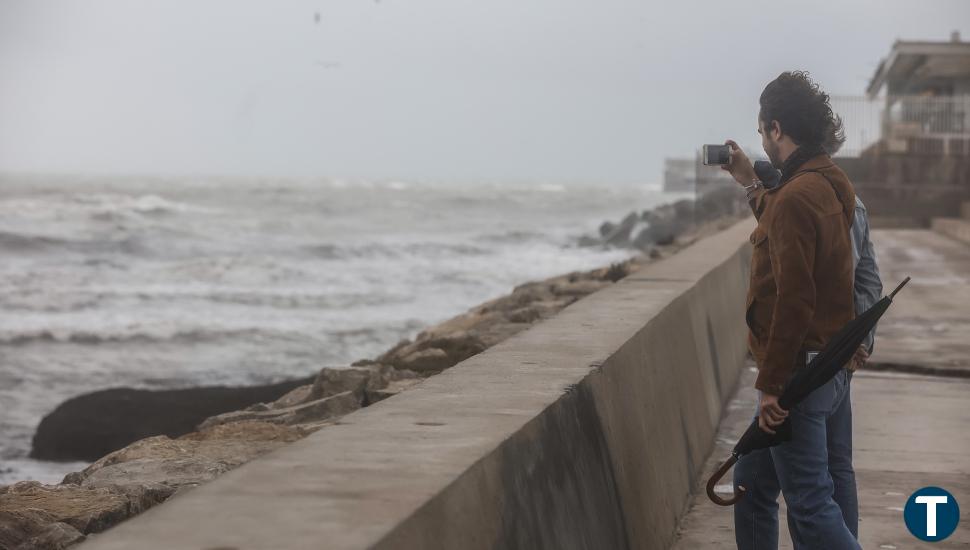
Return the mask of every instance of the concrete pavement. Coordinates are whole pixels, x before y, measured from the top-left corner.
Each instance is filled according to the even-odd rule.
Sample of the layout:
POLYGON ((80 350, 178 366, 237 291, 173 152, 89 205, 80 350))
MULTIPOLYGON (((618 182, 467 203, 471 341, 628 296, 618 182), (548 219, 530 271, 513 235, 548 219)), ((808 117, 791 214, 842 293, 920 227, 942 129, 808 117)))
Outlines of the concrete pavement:
MULTIPOLYGON (((860 542, 865 549, 970 548, 970 434, 970 378, 965 378, 970 361, 970 246, 927 230, 875 230, 872 236, 887 292, 906 275, 914 277, 881 322, 873 360, 881 367, 903 372, 868 370, 857 373, 852 382, 854 422, 854 458, 860 497, 860 542), (902 509, 911 492, 930 484, 948 489, 962 506, 962 521, 954 534, 942 543, 924 543, 909 534, 903 522, 902 509), (927 376, 911 372, 937 373, 947 376, 927 376)), ((680 550, 700 548, 725 549, 734 548, 732 509, 714 506, 703 493, 704 479, 700 481, 674 548, 680 550)), ((716 449, 706 466, 708 474, 727 456, 737 439, 747 426, 756 406, 753 365, 749 366, 719 428, 716 449)), ((791 548, 782 502, 780 548, 791 548)))
POLYGON ((914 229, 876 230, 871 233, 885 290, 889 293, 906 275, 913 278, 901 293, 878 327, 874 354, 871 358, 875 368, 886 367, 896 370, 908 370, 930 374, 945 370, 957 370, 949 373, 970 376, 970 248, 967 244, 933 231, 914 229))

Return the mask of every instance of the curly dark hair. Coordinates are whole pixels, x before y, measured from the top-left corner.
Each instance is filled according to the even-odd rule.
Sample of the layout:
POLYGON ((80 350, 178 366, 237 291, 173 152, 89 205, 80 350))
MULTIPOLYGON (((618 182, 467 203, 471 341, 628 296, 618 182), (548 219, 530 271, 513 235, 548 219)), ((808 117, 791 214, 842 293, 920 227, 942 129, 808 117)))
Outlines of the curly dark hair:
POLYGON ((828 154, 834 154, 845 141, 845 137, 841 118, 832 111, 828 94, 824 93, 805 71, 786 71, 767 84, 760 97, 760 108, 759 119, 767 126, 772 121, 778 121, 782 133, 789 136, 797 145, 821 146, 828 154))

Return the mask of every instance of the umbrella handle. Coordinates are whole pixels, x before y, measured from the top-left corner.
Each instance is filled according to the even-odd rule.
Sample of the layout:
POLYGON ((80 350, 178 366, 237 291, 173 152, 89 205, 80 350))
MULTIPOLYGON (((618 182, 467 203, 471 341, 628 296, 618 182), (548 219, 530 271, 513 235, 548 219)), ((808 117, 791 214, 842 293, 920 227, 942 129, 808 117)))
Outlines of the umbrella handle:
POLYGON ((732 453, 731 457, 724 462, 712 475, 708 481, 706 488, 707 494, 711 501, 720 506, 730 506, 738 502, 744 496, 745 488, 738 486, 735 490, 734 496, 728 499, 725 499, 717 495, 714 490, 716 484, 739 459, 738 455, 732 453))
POLYGON ((897 292, 903 288, 910 280, 910 276, 907 276, 896 288, 893 292, 889 294, 890 299, 894 298, 897 292))

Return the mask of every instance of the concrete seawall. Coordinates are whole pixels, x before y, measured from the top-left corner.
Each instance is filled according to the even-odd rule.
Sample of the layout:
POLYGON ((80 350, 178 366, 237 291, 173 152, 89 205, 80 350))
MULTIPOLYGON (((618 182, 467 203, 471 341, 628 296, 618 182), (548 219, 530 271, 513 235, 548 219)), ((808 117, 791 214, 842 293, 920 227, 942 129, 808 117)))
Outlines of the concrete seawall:
POLYGON ((258 549, 605 548, 668 548, 710 449, 725 400, 731 395, 745 360, 744 296, 750 251, 746 240, 755 223, 749 218, 566 308, 562 313, 465 361, 406 392, 345 417, 337 423, 156 508, 83 544, 82 549, 258 549))

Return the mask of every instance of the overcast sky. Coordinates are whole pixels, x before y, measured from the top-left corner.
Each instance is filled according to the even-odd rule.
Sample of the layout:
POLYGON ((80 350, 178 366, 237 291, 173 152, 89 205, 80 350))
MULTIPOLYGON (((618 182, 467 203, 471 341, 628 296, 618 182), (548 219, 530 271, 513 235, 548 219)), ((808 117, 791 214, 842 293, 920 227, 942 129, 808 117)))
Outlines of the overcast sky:
POLYGON ((785 69, 808 69, 829 93, 859 95, 896 38, 946 40, 954 29, 970 35, 970 3, 966 0, 790 1, 454 0, 182 1, 88 0, 84 1, 0 0, 0 171, 172 174, 210 174, 466 181, 660 182, 664 156, 690 155, 698 145, 731 137, 756 146, 757 98, 765 83, 785 69))

